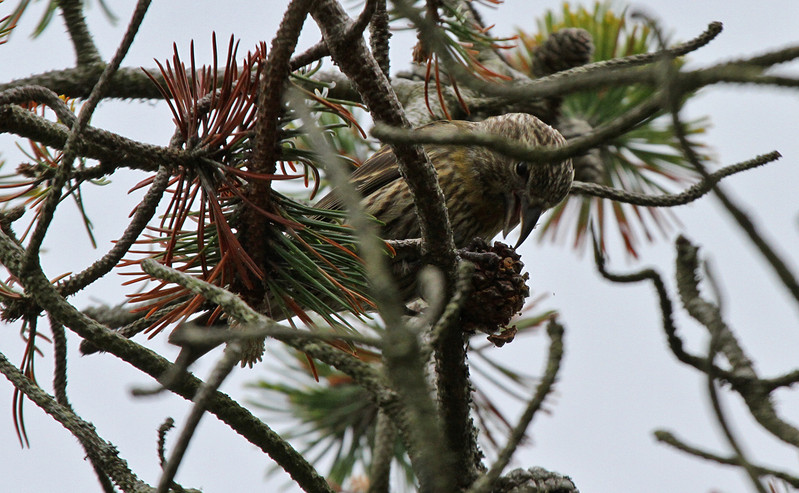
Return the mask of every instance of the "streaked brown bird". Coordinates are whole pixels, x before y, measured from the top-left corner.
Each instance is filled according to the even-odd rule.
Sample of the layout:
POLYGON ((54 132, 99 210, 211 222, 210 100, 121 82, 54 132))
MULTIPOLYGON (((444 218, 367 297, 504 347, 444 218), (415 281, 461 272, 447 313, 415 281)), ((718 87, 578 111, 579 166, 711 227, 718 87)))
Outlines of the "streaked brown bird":
MULTIPOLYGON (((445 199, 456 247, 465 248, 475 237, 489 241, 501 231, 506 235, 521 223, 521 230, 516 248, 529 236, 541 214, 565 198, 570 188, 574 174, 571 160, 550 164, 533 164, 507 157, 483 147, 428 144, 424 148, 436 170, 445 199)), ((366 212, 380 220, 384 239, 411 239, 420 237, 420 230, 411 195, 405 181, 401 178, 396 158, 387 145, 365 161, 351 176, 352 181, 363 196, 366 212)), ((498 135, 533 148, 565 146, 566 141, 559 132, 535 117, 527 114, 515 113, 488 118, 482 122, 448 121, 430 123, 426 128, 447 127, 498 135)), ((417 259, 397 258, 392 262, 399 289, 406 300, 415 296, 416 273, 421 264, 417 259)), ((177 328, 170 337, 172 342, 184 347, 177 361, 185 367, 220 342, 212 341, 206 345, 186 344, 179 340, 177 328)), ((339 209, 343 206, 334 189, 316 204, 316 208, 339 209)), ((251 362, 261 357, 259 352, 251 362)))
MULTIPOLYGON (((521 230, 516 248, 529 236, 541 214, 565 198, 573 180, 574 170, 570 159, 554 164, 533 164, 507 157, 484 147, 429 144, 423 146, 438 174, 439 182, 445 198, 456 247, 463 248, 476 237, 489 241, 502 230, 504 237, 521 222, 521 230)), ((383 222, 383 239, 407 239, 420 237, 420 231, 411 196, 407 185, 400 175, 396 158, 387 145, 365 161, 351 176, 352 181, 363 196, 366 212, 383 222)), ((559 132, 532 115, 520 113, 513 113, 488 118, 480 122, 456 121, 442 121, 429 124, 425 128, 444 128, 448 127, 497 135, 533 148, 565 146, 566 141, 559 132)), ((343 207, 334 190, 318 202, 315 207, 334 209, 343 207)))

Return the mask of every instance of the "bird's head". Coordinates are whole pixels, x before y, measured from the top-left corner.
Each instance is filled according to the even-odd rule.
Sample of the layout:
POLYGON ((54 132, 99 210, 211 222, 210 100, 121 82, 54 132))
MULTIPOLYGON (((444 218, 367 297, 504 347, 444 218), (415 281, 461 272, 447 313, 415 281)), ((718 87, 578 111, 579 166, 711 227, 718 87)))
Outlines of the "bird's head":
MULTIPOLYGON (((496 188, 501 191, 505 207, 505 213, 502 231, 504 237, 520 223, 521 229, 516 248, 527 238, 535 226, 541 214, 563 200, 569 192, 574 175, 571 159, 555 163, 529 163, 490 152, 491 170, 496 188)), ((519 113, 514 113, 489 118, 478 124, 481 130, 487 133, 499 135, 530 147, 539 148, 556 148, 566 144, 564 137, 556 130, 532 115, 519 113)))

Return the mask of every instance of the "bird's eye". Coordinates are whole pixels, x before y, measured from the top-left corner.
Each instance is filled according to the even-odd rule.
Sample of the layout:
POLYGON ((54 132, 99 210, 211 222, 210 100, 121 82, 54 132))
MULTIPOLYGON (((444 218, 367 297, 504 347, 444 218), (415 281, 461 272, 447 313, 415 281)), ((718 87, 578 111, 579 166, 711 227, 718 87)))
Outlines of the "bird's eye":
POLYGON ((528 163, 524 162, 520 162, 516 164, 515 170, 518 175, 525 178, 528 176, 529 172, 529 167, 528 163))

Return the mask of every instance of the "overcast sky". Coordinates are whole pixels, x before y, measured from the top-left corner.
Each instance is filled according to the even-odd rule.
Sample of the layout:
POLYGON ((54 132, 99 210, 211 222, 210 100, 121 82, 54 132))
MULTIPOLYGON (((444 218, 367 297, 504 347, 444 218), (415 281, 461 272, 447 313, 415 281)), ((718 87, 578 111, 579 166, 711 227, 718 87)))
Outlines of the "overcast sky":
MULTIPOLYGON (((532 426, 532 442, 517 458, 514 465, 538 466, 571 475, 582 492, 633 491, 664 492, 750 491, 741 473, 694 459, 654 442, 651 431, 664 427, 693 444, 727 455, 731 454, 711 416, 702 376, 679 365, 666 347, 656 303, 650 285, 618 286, 599 279, 590 260, 564 245, 541 244, 528 240, 521 250, 535 294, 549 294, 544 308, 557 308, 566 327, 566 356, 555 394, 548 402, 549 414, 538 416, 532 426)), ((714 124, 704 140, 714 148, 718 166, 732 164, 775 149, 784 155, 780 161, 726 180, 725 185, 797 272, 799 193, 797 122, 799 105, 795 91, 726 86, 706 89, 686 107, 687 116, 711 115, 714 124)), ((701 245, 721 284, 725 317, 766 377, 796 368, 798 350, 797 310, 747 239, 734 226, 714 198, 707 198, 677 211, 687 236, 701 245)), ((110 355, 79 358, 76 337, 70 334, 70 396, 78 413, 95 424, 100 434, 115 444, 134 471, 151 484, 157 484, 156 429, 170 415, 181 425, 189 409, 182 399, 171 396, 135 400, 128 395, 132 386, 151 384, 151 380, 110 355)), ((690 56, 689 69, 798 43, 799 1, 787 0, 765 2, 672 0, 633 3, 655 15, 678 41, 693 38, 712 21, 722 21, 725 31, 708 46, 690 56)), ((209 60, 211 32, 223 41, 235 32, 244 51, 273 36, 286 2, 206 2, 175 0, 154 2, 124 66, 154 66, 153 59, 171 58, 173 41, 187 55, 190 40, 195 40, 198 64, 209 60)), ((0 383, 0 441, 3 445, 0 473, 5 491, 98 491, 96 480, 74 437, 28 402, 25 416, 32 449, 19 450, 11 419, 11 385, 0 383)), ((270 491, 286 483, 288 477, 277 475, 267 487, 262 481, 270 460, 211 416, 205 418, 180 471, 178 482, 207 492, 270 491)), ((72 66, 74 55, 59 19, 35 42, 28 37, 44 3, 35 3, 9 43, 0 47, 2 80, 72 66)), ((171 117, 163 104, 117 102, 102 104, 91 124, 137 139, 164 145, 172 133, 171 117)), ((101 249, 122 232, 128 213, 142 194, 125 195, 141 174, 127 173, 87 197, 92 215, 101 249)), ((46 243, 46 266, 49 276, 82 269, 101 253, 92 250, 73 214, 60 213, 46 243)), ((738 398, 722 399, 751 458, 762 464, 798 471, 796 453, 756 431, 738 398)), ((486 19, 497 24, 497 34, 511 34, 516 25, 533 30, 536 16, 560 2, 510 0, 497 11, 486 11, 486 19)), ((122 22, 110 27, 93 1, 88 22, 105 60, 113 54, 135 2, 111 2, 122 22)), ((540 374, 546 358, 546 336, 540 334, 521 338, 496 352, 528 373, 540 374)), ((673 294, 673 240, 676 233, 644 249, 638 263, 614 255, 611 268, 624 271, 654 265, 666 276, 673 294)), ((121 277, 112 275, 74 301, 80 308, 99 301, 113 303, 122 299, 121 277)), ((255 397, 243 385, 266 375, 264 366, 236 372, 223 389, 241 401, 255 397)), ((0 331, 0 350, 18 364, 23 350, 16 325, 0 331)), ((706 345, 704 329, 679 314, 680 330, 695 351, 706 345)), ((392 69, 408 67, 412 34, 394 37, 392 69)), ((799 417, 799 398, 783 390, 775 400, 786 419, 799 417)), ((37 361, 38 376, 49 390, 50 347, 43 347, 47 357, 37 361)), ((14 139, 0 134, 0 153, 15 165, 14 139)), ((302 32, 301 49, 318 40, 315 27, 302 32)), ((175 353, 159 339, 149 345, 171 357, 175 353)), ((11 0, 0 5, 0 17, 17 4, 11 0)), ((207 374, 208 360, 196 372, 207 374)))

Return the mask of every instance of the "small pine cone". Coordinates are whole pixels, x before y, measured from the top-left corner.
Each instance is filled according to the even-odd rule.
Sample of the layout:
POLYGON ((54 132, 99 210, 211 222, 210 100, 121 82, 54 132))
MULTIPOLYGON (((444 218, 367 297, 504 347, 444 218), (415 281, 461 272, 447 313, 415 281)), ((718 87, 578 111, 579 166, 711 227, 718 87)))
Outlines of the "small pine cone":
POLYGON ((586 30, 579 28, 565 28, 551 34, 547 40, 537 48, 533 57, 533 72, 538 78, 588 63, 593 55, 594 47, 591 35, 586 30))
POLYGON ((506 475, 497 479, 496 486, 493 491, 498 492, 512 492, 516 493, 527 492, 573 493, 578 493, 578 489, 572 480, 568 476, 564 476, 554 472, 548 471, 540 467, 533 467, 526 469, 519 468, 511 471, 506 475))
POLYGON ((475 264, 475 271, 472 277, 473 290, 465 304, 462 313, 465 330, 480 330, 487 333, 493 333, 506 326, 514 315, 520 312, 530 292, 526 282, 529 277, 527 273, 521 274, 523 264, 514 249, 497 241, 492 247, 482 240, 475 240, 465 251, 461 252, 462 256, 475 264))
POLYGON ((242 344, 241 367, 247 366, 251 368, 257 363, 261 361, 266 348, 265 347, 265 338, 253 338, 251 339, 245 339, 242 344))

